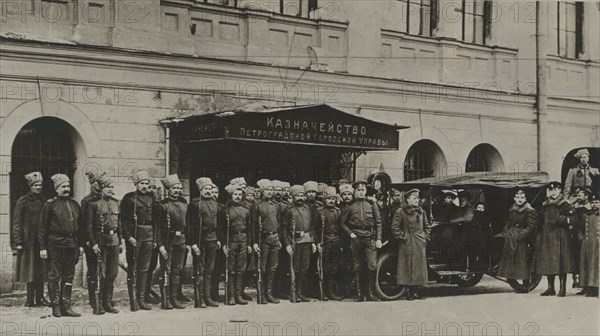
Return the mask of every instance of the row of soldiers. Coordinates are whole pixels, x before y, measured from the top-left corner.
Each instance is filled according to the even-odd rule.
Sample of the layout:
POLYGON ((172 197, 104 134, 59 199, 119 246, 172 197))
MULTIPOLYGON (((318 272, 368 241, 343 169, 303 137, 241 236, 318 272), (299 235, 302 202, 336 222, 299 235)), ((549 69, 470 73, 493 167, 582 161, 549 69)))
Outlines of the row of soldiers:
POLYGON ((275 281, 279 279, 279 297, 288 297, 293 302, 309 301, 305 291, 312 279, 308 273, 312 260, 318 259, 320 295, 322 299, 340 300, 336 292, 343 236, 349 237, 357 301, 374 300, 373 289, 375 280, 377 249, 381 247, 381 218, 376 203, 366 199, 367 181, 341 185, 339 197, 336 188, 310 181, 293 187, 284 182, 262 179, 257 182, 258 188, 248 186, 243 177, 232 179, 225 189, 229 195, 227 204, 217 203, 218 189, 210 178, 202 177, 195 180, 200 196, 189 203, 182 197, 183 186, 177 175, 171 175, 161 180, 167 196, 160 200, 153 191, 153 179, 147 171, 139 171, 131 177, 136 189, 119 200, 114 197, 114 182, 108 175, 87 173, 93 191, 81 200, 81 206, 71 198, 70 179, 64 174, 55 174, 52 179, 57 196, 46 201, 41 197, 42 173, 34 172, 25 176, 31 191, 17 202, 14 221, 15 242, 20 253, 19 265, 26 265, 18 275, 28 283, 27 305, 45 304, 43 295, 44 269, 47 269, 49 302, 54 316, 80 316, 71 308, 71 293, 76 264, 81 253, 86 255, 89 302, 95 314, 118 313, 112 298, 124 240, 128 267, 127 276, 131 310, 151 310, 149 293, 152 283, 152 272, 160 259, 159 280, 163 309, 184 308, 181 278, 187 255, 192 252, 195 296, 195 307, 217 306, 218 288, 223 268, 226 268, 226 304, 246 304, 251 297, 244 292, 249 273, 257 272, 258 303, 279 303, 273 292, 275 281), (221 250, 226 260, 218 261, 221 250), (290 285, 285 282, 286 274, 290 276, 290 285))

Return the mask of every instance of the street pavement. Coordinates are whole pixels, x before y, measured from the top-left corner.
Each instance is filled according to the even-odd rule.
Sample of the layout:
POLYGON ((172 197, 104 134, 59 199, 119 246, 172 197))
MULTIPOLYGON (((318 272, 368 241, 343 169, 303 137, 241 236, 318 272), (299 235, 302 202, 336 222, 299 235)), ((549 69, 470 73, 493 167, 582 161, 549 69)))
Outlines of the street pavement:
MULTIPOLYGON (((122 311, 118 314, 93 315, 81 290, 75 293, 76 303, 75 310, 84 314, 81 318, 51 318, 49 308, 28 308, 23 306, 24 297, 20 296, 2 297, 0 305, 1 331, 3 335, 40 335, 51 334, 74 335, 312 335, 500 335, 524 336, 529 335, 600 335, 600 300, 575 295, 576 290, 568 287, 568 294, 566 298, 538 296, 546 287, 545 278, 531 294, 515 294, 507 284, 487 276, 474 288, 462 288, 450 285, 432 285, 426 291, 427 299, 415 301, 368 302, 358 303, 347 300, 340 302, 317 302, 293 304, 285 301, 277 305, 272 304, 257 306, 254 301, 245 306, 222 306, 217 308, 193 309, 193 302, 184 310, 161 311, 156 304, 152 311, 140 311, 133 313, 129 311, 126 290, 116 294, 117 307, 122 311)), ((187 287, 186 294, 191 297, 191 289, 187 287)))

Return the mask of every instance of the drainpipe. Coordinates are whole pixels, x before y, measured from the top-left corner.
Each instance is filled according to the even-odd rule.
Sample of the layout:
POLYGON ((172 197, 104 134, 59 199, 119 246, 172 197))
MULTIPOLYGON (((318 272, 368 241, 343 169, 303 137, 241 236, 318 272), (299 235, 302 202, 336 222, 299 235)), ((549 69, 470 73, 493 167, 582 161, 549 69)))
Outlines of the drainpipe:
POLYGON ((539 171, 548 171, 547 166, 548 154, 546 141, 548 125, 547 116, 547 82, 546 73, 547 53, 548 25, 547 21, 548 17, 548 2, 538 1, 536 3, 536 79, 537 83, 536 88, 536 105, 537 139, 537 166, 539 171))

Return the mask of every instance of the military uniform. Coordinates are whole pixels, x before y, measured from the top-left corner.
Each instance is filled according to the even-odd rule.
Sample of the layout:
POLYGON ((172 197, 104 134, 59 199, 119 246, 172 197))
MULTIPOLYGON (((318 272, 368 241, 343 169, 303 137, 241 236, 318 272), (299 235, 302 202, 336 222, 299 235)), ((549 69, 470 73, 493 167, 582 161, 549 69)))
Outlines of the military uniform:
POLYGON ((581 201, 579 199, 573 203, 574 217, 569 229, 573 260, 573 281, 574 279, 573 287, 580 287, 579 274, 581 245, 585 231, 585 216, 591 209, 590 203, 586 201, 581 201))
POLYGON ((584 165, 580 164, 578 166, 569 170, 567 177, 565 181, 565 186, 563 191, 564 195, 570 202, 574 202, 576 195, 576 191, 580 188, 592 189, 593 185, 594 179, 598 179, 600 172, 598 168, 591 167, 589 164, 584 165))
POLYGON ((211 281, 215 267, 215 262, 217 251, 218 231, 218 219, 221 214, 219 204, 211 198, 196 198, 191 202, 188 214, 188 219, 190 227, 190 235, 188 238, 188 245, 197 245, 200 250, 200 257, 194 253, 194 264, 198 272, 203 276, 200 280, 203 291, 203 299, 207 306, 219 306, 211 299, 211 289, 212 283, 211 281), (201 240, 199 240, 199 233, 201 233, 201 240), (200 229, 200 221, 203 223, 200 229))
POLYGON ((15 246, 21 246, 22 248, 19 252, 17 260, 18 269, 15 280, 27 283, 27 306, 33 306, 35 297, 35 305, 45 305, 48 303, 44 297, 44 283, 47 278, 47 269, 46 260, 40 258, 40 247, 38 239, 38 230, 42 208, 46 202, 43 198, 41 193, 36 193, 30 192, 26 195, 20 197, 15 206, 13 212, 13 241, 15 246))
POLYGON ((319 212, 320 217, 322 222, 318 223, 317 239, 323 238, 323 273, 325 285, 324 296, 333 300, 337 300, 341 299, 335 293, 337 281, 339 266, 342 259, 341 231, 340 222, 340 210, 336 207, 324 206, 319 212))
POLYGON ((148 310, 149 306, 146 305, 144 299, 146 295, 147 282, 153 280, 148 278, 148 272, 156 240, 155 233, 155 219, 154 210, 156 206, 152 192, 142 193, 136 190, 125 195, 121 201, 121 219, 123 234, 126 244, 126 256, 129 267, 128 271, 129 273, 128 277, 132 277, 135 269, 136 277, 135 281, 136 287, 136 297, 138 305, 144 310, 148 310), (136 246, 131 245, 130 238, 134 238, 136 242, 136 246), (136 253, 136 261, 132 259, 136 253))
POLYGON ((98 201, 103 195, 93 190, 81 200, 81 206, 80 243, 84 250, 87 269, 86 279, 89 298, 88 296, 89 303, 92 308, 96 305, 94 297, 95 288, 98 277, 97 270, 98 261, 97 257, 89 243, 89 240, 86 220, 92 203, 98 201))
POLYGON ((599 267, 600 263, 599 259, 600 231, 600 211, 597 209, 590 209, 585 216, 585 233, 582 240, 581 249, 580 277, 581 285, 587 287, 586 296, 598 296, 599 278, 599 267))
POLYGON ((160 282, 164 283, 165 270, 167 270, 169 277, 169 287, 164 289, 169 300, 166 309, 171 309, 172 307, 181 308, 185 307, 176 302, 176 297, 180 282, 180 275, 184 265, 184 257, 187 252, 186 241, 188 227, 186 218, 188 210, 187 202, 182 198, 175 199, 167 198, 161 202, 157 208, 157 220, 159 236, 158 241, 159 246, 164 247, 168 254, 168 258, 164 259, 161 254, 160 263, 160 282))
POLYGON ((86 215, 87 217, 86 221, 88 230, 89 245, 93 247, 98 244, 101 251, 101 270, 100 297, 104 309, 108 312, 113 312, 117 314, 118 310, 112 306, 112 299, 114 287, 114 282, 118 274, 119 266, 119 256, 121 248, 120 244, 121 240, 120 208, 118 200, 110 196, 102 196, 99 200, 92 202, 86 215))
MULTIPOLYGON (((290 268, 287 250, 283 249, 279 249, 278 266, 274 276, 273 292, 273 296, 283 299, 288 299, 289 295, 290 281, 290 268)), ((273 196, 273 201, 277 204, 279 209, 279 213, 282 214, 285 209, 292 204, 286 199, 282 198, 276 199, 273 196)), ((285 243, 283 235, 280 235, 280 242, 283 246, 285 243)))
POLYGON ((229 300, 228 304, 248 304, 242 297, 243 287, 243 276, 246 270, 248 241, 250 236, 250 211, 240 203, 230 202, 229 206, 224 211, 224 217, 225 221, 221 231, 223 243, 228 242, 227 245, 229 252, 228 260, 229 276, 229 288, 227 288, 229 295, 229 300), (227 237, 227 229, 229 232, 229 237, 227 237), (226 228, 229 224, 229 229, 226 228))
POLYGON ((260 270, 264 275, 263 280, 267 283, 263 291, 269 302, 274 303, 279 302, 272 295, 273 282, 278 265, 279 255, 279 251, 282 246, 279 237, 280 206, 272 200, 262 199, 254 204, 250 211, 252 230, 252 236, 251 238, 252 244, 260 244, 261 261, 260 270))
POLYGON ((73 314, 71 308, 71 300, 72 286, 76 265, 79 259, 79 243, 80 205, 74 200, 67 197, 57 197, 48 200, 42 210, 38 235, 40 250, 47 250, 48 260, 48 291, 53 309, 53 315, 61 316, 56 314, 59 306, 59 280, 62 294, 60 302, 60 314, 75 316, 80 314, 73 314))
POLYGON ((377 205, 365 199, 354 199, 343 212, 341 216, 341 227, 348 235, 355 234, 356 238, 350 240, 350 245, 352 253, 353 267, 355 274, 356 287, 358 296, 358 300, 362 300, 363 290, 361 283, 361 278, 365 276, 360 274, 364 269, 361 263, 365 257, 367 261, 367 268, 369 272, 369 279, 367 283, 366 294, 368 299, 373 299, 371 291, 374 285, 377 262, 377 256, 376 241, 381 240, 382 234, 382 223, 377 205))

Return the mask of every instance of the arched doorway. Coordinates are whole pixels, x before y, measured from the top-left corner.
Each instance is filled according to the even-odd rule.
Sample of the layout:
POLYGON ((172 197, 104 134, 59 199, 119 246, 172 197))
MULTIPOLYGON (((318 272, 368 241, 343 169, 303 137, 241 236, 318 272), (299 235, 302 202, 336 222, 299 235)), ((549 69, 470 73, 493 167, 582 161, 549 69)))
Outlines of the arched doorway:
POLYGON ((440 147, 434 142, 430 140, 419 140, 411 146, 407 153, 404 163, 404 181, 411 181, 423 178, 432 177, 437 175, 441 172, 446 170, 446 159, 440 147))
POLYGON ((489 144, 479 144, 472 149, 467 159, 466 163, 465 172, 482 172, 486 171, 499 172, 504 170, 504 163, 502 158, 500 154, 497 149, 493 146, 489 144))
POLYGON ((50 177, 57 173, 67 174, 75 183, 74 175, 76 170, 75 129, 66 122, 58 118, 50 117, 42 117, 27 123, 18 133, 13 143, 11 153, 10 195, 11 207, 11 214, 14 206, 19 197, 29 192, 29 188, 24 179, 24 175, 32 171, 40 171, 44 178, 43 188, 45 197, 51 197, 55 195, 54 189, 50 177))

